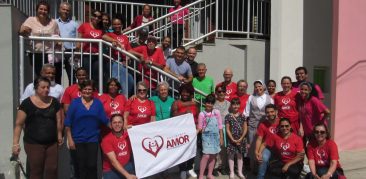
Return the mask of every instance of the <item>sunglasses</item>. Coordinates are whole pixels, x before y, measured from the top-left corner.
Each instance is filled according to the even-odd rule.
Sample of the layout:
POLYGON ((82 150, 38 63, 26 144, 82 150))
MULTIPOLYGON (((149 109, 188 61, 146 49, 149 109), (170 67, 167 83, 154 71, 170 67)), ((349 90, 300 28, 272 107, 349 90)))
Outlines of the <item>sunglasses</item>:
POLYGON ((323 135, 327 132, 325 131, 320 131, 316 130, 315 132, 314 130, 314 134, 319 134, 323 135))
POLYGON ((218 90, 217 93, 224 93, 226 92, 222 90, 218 90))
POLYGON ((146 89, 139 89, 136 91, 141 92, 146 92, 148 90, 146 89))
POLYGON ((289 125, 280 125, 280 128, 289 128, 291 126, 289 125))

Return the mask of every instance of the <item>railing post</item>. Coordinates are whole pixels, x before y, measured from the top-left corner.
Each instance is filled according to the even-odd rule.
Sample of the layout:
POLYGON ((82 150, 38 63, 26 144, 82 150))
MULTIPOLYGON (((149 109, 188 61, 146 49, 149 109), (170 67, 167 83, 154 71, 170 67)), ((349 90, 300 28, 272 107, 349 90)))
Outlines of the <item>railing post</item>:
POLYGON ((99 64, 99 84, 98 84, 99 86, 98 87, 99 93, 103 93, 103 46, 102 41, 99 41, 99 62, 98 60, 99 64))
POLYGON ((216 34, 216 38, 218 38, 218 29, 219 31, 218 27, 219 19, 218 21, 219 17, 219 12, 218 7, 219 9, 219 2, 218 4, 219 0, 216 0, 215 7, 216 7, 215 10, 215 17, 216 15, 215 22, 216 20, 215 24, 216 28, 214 29, 216 29, 216 33, 214 34, 216 34))
POLYGON ((20 58, 19 63, 19 87, 20 97, 23 93, 24 85, 24 38, 23 36, 19 36, 19 60, 20 58))

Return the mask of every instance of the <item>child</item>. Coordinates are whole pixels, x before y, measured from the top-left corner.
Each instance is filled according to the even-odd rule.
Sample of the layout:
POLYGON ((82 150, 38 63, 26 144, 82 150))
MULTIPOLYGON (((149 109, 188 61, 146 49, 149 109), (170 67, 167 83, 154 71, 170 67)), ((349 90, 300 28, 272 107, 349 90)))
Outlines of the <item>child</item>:
POLYGON ((198 132, 202 132, 202 151, 203 155, 200 164, 200 170, 199 179, 203 179, 206 166, 208 163, 208 169, 207 178, 212 179, 214 178, 212 174, 216 159, 216 155, 221 151, 220 145, 223 145, 223 141, 222 122, 221 116, 219 110, 213 108, 215 101, 215 95, 211 94, 206 97, 205 102, 205 110, 200 113, 198 119, 198 132))
POLYGON ((232 112, 225 116, 225 121, 227 136, 229 140, 228 141, 227 147, 229 167, 230 171, 230 179, 234 179, 234 158, 236 153, 237 159, 238 171, 238 175, 241 179, 245 179, 245 177, 242 172, 243 164, 243 154, 245 154, 246 150, 246 143, 245 136, 247 132, 247 122, 244 115, 240 113, 239 114, 240 100, 239 98, 233 98, 231 102, 231 106, 230 107, 231 111, 232 112))

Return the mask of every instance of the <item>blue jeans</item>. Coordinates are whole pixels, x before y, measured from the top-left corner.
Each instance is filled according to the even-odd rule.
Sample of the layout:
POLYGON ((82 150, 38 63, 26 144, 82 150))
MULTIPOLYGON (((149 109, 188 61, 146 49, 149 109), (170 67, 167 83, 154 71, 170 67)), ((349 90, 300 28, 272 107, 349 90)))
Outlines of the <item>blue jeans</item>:
MULTIPOLYGON (((112 170, 104 172, 103 173, 103 179, 125 179, 125 178, 122 174, 117 171, 113 169, 112 170)), ((124 167, 124 168, 128 173, 133 174, 134 174, 134 167, 132 162, 127 163, 124 167)))
POLYGON ((122 89, 121 89, 123 94, 127 97, 130 95, 134 94, 134 81, 132 75, 128 73, 126 67, 123 65, 116 62, 112 61, 112 77, 116 78, 121 83, 122 89), (126 77, 126 73, 127 75, 127 80, 126 77))
POLYGON ((257 179, 264 179, 268 165, 270 157, 271 157, 271 151, 269 149, 265 148, 262 153, 262 162, 259 166, 258 170, 258 174, 257 179))

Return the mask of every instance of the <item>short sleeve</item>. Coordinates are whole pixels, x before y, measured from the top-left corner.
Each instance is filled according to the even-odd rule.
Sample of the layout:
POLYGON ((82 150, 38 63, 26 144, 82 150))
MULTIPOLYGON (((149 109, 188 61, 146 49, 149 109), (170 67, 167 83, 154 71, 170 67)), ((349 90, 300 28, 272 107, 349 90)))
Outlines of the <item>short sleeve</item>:
POLYGON ((24 100, 22 102, 19 107, 19 111, 20 110, 26 113, 27 114, 29 114, 30 108, 30 98, 29 97, 24 100))
POLYGON ((61 103, 66 104, 70 104, 71 103, 70 88, 69 86, 64 92, 61 99, 61 103))
POLYGON ((132 101, 134 100, 128 100, 125 106, 125 111, 130 111, 131 109, 132 101))
POLYGON ((187 75, 192 75, 192 70, 189 64, 187 63, 186 62, 187 66, 187 75))
POLYGON ((324 98, 324 95, 319 85, 315 84, 314 87, 318 94, 318 98, 321 100, 325 99, 324 98))
POLYGON ((107 136, 102 140, 101 147, 104 154, 106 154, 114 151, 113 149, 113 145, 111 141, 109 139, 109 135, 107 136))
POLYGON ((34 20, 32 19, 35 17, 29 17, 24 21, 25 22, 21 25, 24 26, 28 27, 32 29, 33 24, 34 20))
POLYGON ((315 159, 314 154, 315 154, 314 149, 312 143, 309 143, 307 147, 307 156, 308 160, 314 160, 315 159))
POLYGON ((34 94, 33 83, 32 83, 28 85, 27 86, 22 95, 20 99, 20 102, 24 101, 24 100, 34 94))
POLYGON ((329 155, 331 160, 339 160, 339 157, 338 148, 335 142, 333 141, 329 141, 329 150, 330 154, 329 155))
POLYGON ((315 98, 312 98, 318 112, 321 113, 328 109, 319 99, 314 97, 315 98))
POLYGON ((85 31, 85 24, 81 24, 83 25, 80 25, 77 31, 79 31, 77 32, 83 34, 85 31))
POLYGON ((264 124, 262 123, 260 123, 257 129, 257 135, 261 137, 263 137, 265 132, 264 129, 264 124))
POLYGON ((304 148, 303 143, 300 137, 299 137, 295 134, 291 134, 295 137, 296 141, 296 152, 300 153, 300 152, 304 151, 304 148))
POLYGON ((155 103, 151 100, 149 100, 151 107, 151 116, 156 116, 156 110, 155 103))

